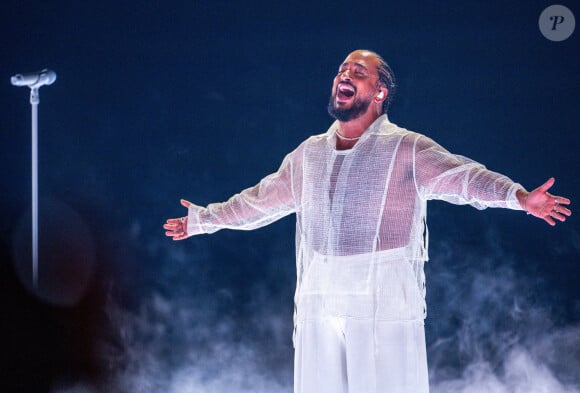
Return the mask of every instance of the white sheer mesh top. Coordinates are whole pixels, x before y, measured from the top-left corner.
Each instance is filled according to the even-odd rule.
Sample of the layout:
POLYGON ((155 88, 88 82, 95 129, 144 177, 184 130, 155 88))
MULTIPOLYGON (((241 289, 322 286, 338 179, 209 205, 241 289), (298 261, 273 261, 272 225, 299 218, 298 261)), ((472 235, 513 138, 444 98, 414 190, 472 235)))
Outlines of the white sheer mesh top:
POLYGON ((424 315, 424 283, 423 264, 427 259, 426 201, 434 198, 456 204, 470 204, 477 208, 498 207, 522 210, 514 194, 522 186, 470 159, 450 153, 428 137, 399 127, 383 115, 370 126, 351 150, 335 150, 337 122, 333 123, 326 133, 310 137, 285 157, 278 171, 262 179, 258 184, 235 195, 225 202, 211 204, 206 207, 191 205, 188 214, 188 234, 212 233, 223 228, 246 230, 261 227, 292 213, 296 213, 296 249, 297 279, 296 302, 299 319, 326 313, 388 319, 409 319, 424 315), (398 282, 410 278, 415 286, 412 300, 398 282), (383 304, 392 303, 394 298, 414 304, 391 304, 390 310, 378 303, 381 297, 383 304))

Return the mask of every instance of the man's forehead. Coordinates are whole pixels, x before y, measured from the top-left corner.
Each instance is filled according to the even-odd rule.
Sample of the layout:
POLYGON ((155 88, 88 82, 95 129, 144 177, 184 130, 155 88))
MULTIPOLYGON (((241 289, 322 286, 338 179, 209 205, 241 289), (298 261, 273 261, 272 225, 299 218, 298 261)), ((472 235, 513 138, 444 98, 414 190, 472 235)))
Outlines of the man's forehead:
POLYGON ((349 54, 345 59, 342 64, 348 64, 350 63, 362 65, 366 68, 377 68, 378 60, 375 54, 369 51, 362 50, 358 50, 349 54))

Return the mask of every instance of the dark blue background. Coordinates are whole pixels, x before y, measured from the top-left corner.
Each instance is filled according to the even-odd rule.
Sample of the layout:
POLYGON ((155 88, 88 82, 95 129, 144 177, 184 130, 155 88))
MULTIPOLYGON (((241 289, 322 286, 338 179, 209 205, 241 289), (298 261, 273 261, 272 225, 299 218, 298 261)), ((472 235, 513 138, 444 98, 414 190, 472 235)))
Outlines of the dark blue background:
MULTIPOLYGON (((578 174, 580 86, 579 31, 563 42, 548 41, 539 31, 537 18, 550 1, 487 2, 343 2, 303 5, 268 2, 209 2, 6 1, 0 6, 0 108, 0 197, 0 228, 2 251, 2 356, 8 390, 33 392, 87 380, 97 384, 119 371, 111 364, 131 365, 130 349, 148 340, 141 330, 129 341, 119 338, 122 324, 112 308, 137 316, 150 304, 158 311, 168 304, 186 314, 192 305, 175 306, 185 299, 199 299, 205 320, 194 316, 181 326, 154 315, 146 323, 164 320, 172 334, 166 332, 144 353, 154 353, 162 370, 177 369, 184 358, 158 349, 167 346, 191 353, 213 353, 198 342, 187 341, 177 330, 203 326, 210 330, 225 318, 228 322, 227 345, 250 342, 263 373, 275 376, 285 388, 291 384, 291 320, 294 279, 293 217, 251 233, 225 231, 175 244, 164 238, 162 225, 166 218, 183 215, 179 197, 201 204, 224 200, 277 168, 284 155, 310 135, 325 131, 331 121, 325 109, 336 68, 350 51, 361 48, 379 51, 395 71, 399 86, 389 119, 402 126, 429 135, 448 149, 481 162, 532 189, 555 175, 554 193, 575 199, 580 189, 578 174), (14 242, 17 227, 30 208, 30 108, 27 89, 9 86, 10 75, 48 67, 57 71, 57 83, 40 91, 39 124, 40 196, 61 202, 80 216, 91 233, 96 263, 90 286, 79 303, 66 307, 36 296, 18 278, 14 267, 29 263, 15 259, 14 242), (280 327, 256 332, 256 320, 270 315, 280 327), (271 339, 279 333, 275 351, 271 339)), ((478 211, 437 202, 430 204, 431 261, 427 267, 430 313, 426 330, 433 370, 445 370, 431 379, 460 376, 471 357, 449 344, 441 353, 441 340, 464 330, 466 321, 500 313, 490 328, 476 327, 487 360, 497 365, 505 353, 488 339, 501 333, 528 336, 527 317, 509 318, 475 295, 508 277, 513 286, 493 292, 511 306, 520 298, 524 316, 539 308, 546 323, 536 329, 578 331, 579 225, 575 216, 555 229, 520 212, 497 210, 478 211), (452 306, 463 301, 476 305, 463 313, 452 306), (480 275, 490 278, 489 285, 477 280, 480 275)), ((548 364, 560 380, 568 383, 571 375, 562 364, 548 364)), ((578 2, 561 2, 579 16, 578 2)))

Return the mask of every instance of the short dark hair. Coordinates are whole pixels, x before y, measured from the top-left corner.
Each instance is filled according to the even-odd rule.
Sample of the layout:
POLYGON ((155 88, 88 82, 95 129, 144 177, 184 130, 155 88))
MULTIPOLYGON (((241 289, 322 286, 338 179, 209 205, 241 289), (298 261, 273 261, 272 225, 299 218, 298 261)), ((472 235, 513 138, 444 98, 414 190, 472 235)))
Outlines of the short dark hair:
POLYGON ((383 101, 382 110, 382 114, 386 114, 394 98, 394 94, 396 90, 396 82, 394 74, 391 68, 386 62, 380 55, 373 51, 368 51, 375 55, 379 61, 379 65, 377 69, 379 77, 378 83, 388 89, 387 98, 383 101))

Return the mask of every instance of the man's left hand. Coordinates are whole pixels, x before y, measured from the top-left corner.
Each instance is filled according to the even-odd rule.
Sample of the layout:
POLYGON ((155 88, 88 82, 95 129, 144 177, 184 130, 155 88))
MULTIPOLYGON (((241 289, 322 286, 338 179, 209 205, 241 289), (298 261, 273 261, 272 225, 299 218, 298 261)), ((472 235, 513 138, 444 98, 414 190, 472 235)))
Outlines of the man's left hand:
POLYGON ((566 220, 566 217, 571 215, 571 211, 563 205, 569 205, 571 201, 567 198, 553 195, 547 191, 553 186, 555 180, 553 177, 549 179, 542 185, 527 194, 522 190, 518 191, 518 199, 521 205, 526 212, 534 216, 542 219, 552 226, 556 224, 556 220, 563 222, 566 220))

